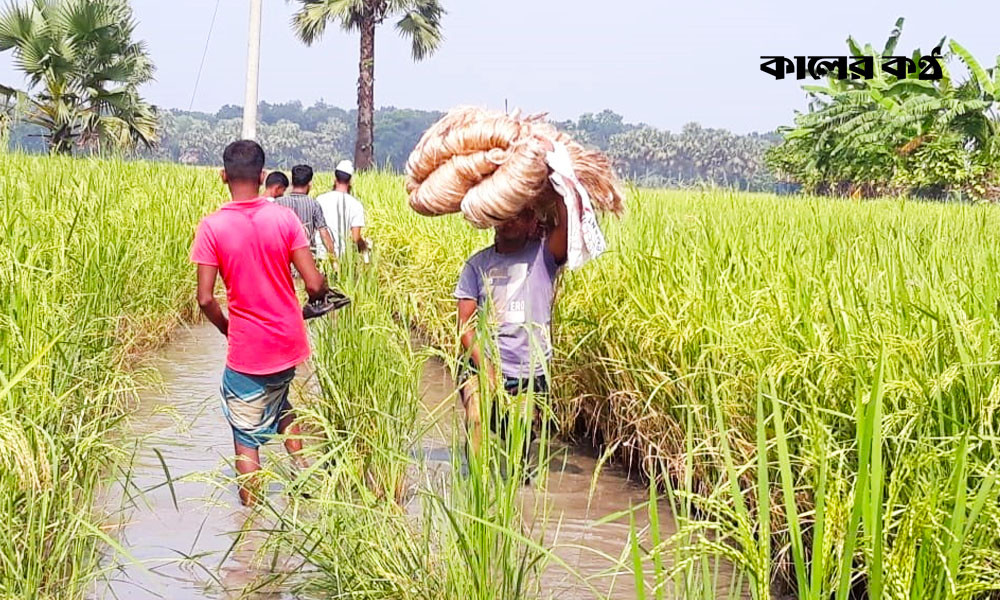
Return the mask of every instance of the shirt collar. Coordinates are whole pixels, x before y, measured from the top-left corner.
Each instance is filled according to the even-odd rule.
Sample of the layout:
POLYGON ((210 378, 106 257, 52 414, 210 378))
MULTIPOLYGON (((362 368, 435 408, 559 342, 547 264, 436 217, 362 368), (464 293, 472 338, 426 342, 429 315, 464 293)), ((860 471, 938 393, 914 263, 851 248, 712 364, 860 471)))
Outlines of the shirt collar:
POLYGON ((266 202, 268 199, 264 196, 259 196, 253 199, 238 201, 231 201, 225 204, 222 208, 240 208, 256 206, 266 202))

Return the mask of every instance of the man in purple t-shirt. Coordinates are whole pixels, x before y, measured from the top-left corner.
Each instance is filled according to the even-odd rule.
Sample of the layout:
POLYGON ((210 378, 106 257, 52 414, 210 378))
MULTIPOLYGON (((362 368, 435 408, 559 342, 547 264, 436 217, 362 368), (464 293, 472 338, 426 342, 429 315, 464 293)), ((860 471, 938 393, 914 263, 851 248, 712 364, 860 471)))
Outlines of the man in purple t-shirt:
POLYGON ((462 347, 468 358, 469 368, 463 375, 460 388, 472 448, 477 453, 481 444, 481 421, 474 377, 468 377, 469 371, 476 372, 484 365, 490 383, 501 381, 506 392, 514 396, 532 389, 535 393, 547 393, 546 371, 552 353, 550 325, 556 277, 567 256, 566 207, 561 201, 557 201, 557 223, 554 229, 540 239, 532 234, 539 228, 534 209, 526 209, 513 219, 495 227, 495 244, 476 253, 466 262, 454 292, 458 305, 458 317, 462 347), (485 310, 488 322, 495 331, 496 356, 490 356, 477 339, 473 318, 479 310, 485 310))

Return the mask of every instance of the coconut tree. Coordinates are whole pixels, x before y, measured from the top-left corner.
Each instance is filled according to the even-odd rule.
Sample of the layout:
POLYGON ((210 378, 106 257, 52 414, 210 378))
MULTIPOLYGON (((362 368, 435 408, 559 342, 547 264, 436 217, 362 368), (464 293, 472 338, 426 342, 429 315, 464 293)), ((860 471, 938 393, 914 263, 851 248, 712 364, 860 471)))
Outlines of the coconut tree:
POLYGON ((138 87, 151 80, 154 69, 143 43, 133 39, 135 22, 127 0, 32 0, 26 3, 9 3, 0 13, 0 51, 12 51, 15 66, 25 74, 28 88, 16 91, 27 106, 25 119, 45 128, 50 151, 68 154, 77 144, 97 149, 104 147, 131 147, 138 143, 150 146, 156 141, 157 120, 154 109, 140 97, 138 87))
POLYGON ((293 28, 300 39, 309 46, 320 39, 330 23, 338 23, 343 30, 360 33, 357 132, 355 151, 355 166, 360 169, 369 168, 373 162, 374 122, 374 53, 376 28, 389 19, 397 19, 396 28, 400 35, 410 40, 413 60, 422 60, 434 52, 443 40, 441 22, 444 11, 438 0, 297 0, 300 7, 292 19, 293 28))

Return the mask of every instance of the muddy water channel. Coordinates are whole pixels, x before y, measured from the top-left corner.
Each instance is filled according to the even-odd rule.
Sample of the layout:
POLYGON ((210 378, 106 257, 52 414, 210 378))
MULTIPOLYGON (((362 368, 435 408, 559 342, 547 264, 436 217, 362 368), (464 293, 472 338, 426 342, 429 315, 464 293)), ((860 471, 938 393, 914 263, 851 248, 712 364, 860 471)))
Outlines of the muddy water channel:
MULTIPOLYGON (((112 505, 123 505, 113 534, 133 560, 121 559, 94 598, 290 598, 281 590, 263 589, 247 594, 246 586, 264 574, 253 556, 263 534, 246 534, 235 545, 236 533, 246 527, 250 512, 239 506, 235 490, 227 481, 231 476, 232 436, 218 406, 217 391, 225 357, 225 340, 209 325, 196 325, 182 332, 158 354, 152 365, 158 370, 163 384, 146 390, 131 425, 133 438, 140 439, 130 480, 118 485, 112 505), (164 462, 174 485, 168 487, 164 462)), ((594 479, 597 459, 591 452, 571 447, 555 447, 544 499, 549 509, 544 525, 546 544, 603 595, 612 598, 636 598, 632 573, 619 572, 610 558, 627 557, 628 518, 597 524, 602 518, 647 501, 647 489, 628 480, 623 472, 606 465, 594 479)), ((457 427, 458 412, 450 378, 441 364, 428 360, 422 383, 425 406, 424 419, 433 413, 436 424, 427 424, 421 453, 429 468, 444 468, 451 463, 449 438, 457 427)), ((559 566, 552 565, 543 574, 544 596, 563 599, 594 598, 593 592, 559 566)), ((661 538, 669 536, 672 521, 666 504, 660 506, 661 538)), ((264 455, 265 462, 284 451, 275 442, 264 455)), ((644 509, 636 512, 637 526, 645 528, 649 522, 644 509)), ((522 492, 527 499, 541 493, 531 485, 522 492)), ((295 563, 290 558, 276 568, 295 569, 295 563)), ((307 381, 299 381, 299 389, 310 387, 307 381)))
MULTIPOLYGON (((158 370, 162 385, 144 389, 131 425, 132 433, 139 441, 130 480, 120 483, 111 506, 122 505, 116 537, 133 560, 121 559, 122 566, 109 574, 109 582, 96 594, 96 598, 168 598, 177 600, 240 597, 240 591, 258 575, 253 566, 253 536, 229 553, 238 532, 245 527, 251 512, 240 506, 234 489, 223 483, 234 475, 231 464, 233 449, 231 432, 219 408, 218 390, 226 354, 225 339, 207 323, 182 332, 157 354, 151 366, 158 370), (174 486, 165 485, 167 478, 165 464, 174 486)), ((273 593, 256 597, 281 597, 273 593)))

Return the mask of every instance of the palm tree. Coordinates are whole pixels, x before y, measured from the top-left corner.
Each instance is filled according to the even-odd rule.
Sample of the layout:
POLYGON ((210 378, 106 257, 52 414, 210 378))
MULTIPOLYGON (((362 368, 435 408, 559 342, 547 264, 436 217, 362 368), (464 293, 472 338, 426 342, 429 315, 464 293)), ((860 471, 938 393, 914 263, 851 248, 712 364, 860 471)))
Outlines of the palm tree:
POLYGON ((132 147, 138 143, 150 146, 157 140, 157 116, 155 110, 140 97, 137 87, 151 80, 154 69, 143 43, 132 40, 135 24, 131 9, 126 0, 31 0, 25 4, 11 3, 0 12, 0 52, 12 50, 16 67, 25 73, 29 87, 24 91, 6 90, 19 96, 27 105, 26 121, 45 127, 50 151, 69 154, 77 143, 93 149, 132 147))
POLYGON ((338 22, 344 31, 360 31, 357 134, 355 149, 355 167, 361 169, 372 167, 374 134, 374 47, 376 27, 388 19, 399 16, 396 27, 401 36, 411 39, 413 60, 419 61, 427 57, 437 49, 442 41, 441 18, 445 11, 437 0, 297 0, 301 6, 292 19, 293 28, 300 39, 309 46, 321 38, 329 23, 338 22))

